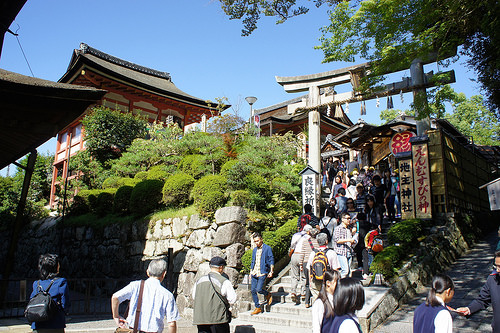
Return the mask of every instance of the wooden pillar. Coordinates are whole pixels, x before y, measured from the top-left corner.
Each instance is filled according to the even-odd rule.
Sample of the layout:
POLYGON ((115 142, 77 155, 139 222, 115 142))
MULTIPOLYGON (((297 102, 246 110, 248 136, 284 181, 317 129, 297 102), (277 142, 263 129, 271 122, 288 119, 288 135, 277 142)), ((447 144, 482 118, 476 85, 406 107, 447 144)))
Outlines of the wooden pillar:
MULTIPOLYGON (((411 78, 412 82, 412 86, 417 87, 413 89, 414 104, 416 107, 415 115, 417 119, 419 114, 427 105, 427 101, 426 90, 423 86, 425 82, 424 78, 423 63, 421 59, 415 59, 412 63, 410 67, 411 78)), ((425 132, 431 128, 430 124, 430 120, 429 116, 428 116, 420 120, 416 120, 417 136, 421 136, 425 134, 425 132)))

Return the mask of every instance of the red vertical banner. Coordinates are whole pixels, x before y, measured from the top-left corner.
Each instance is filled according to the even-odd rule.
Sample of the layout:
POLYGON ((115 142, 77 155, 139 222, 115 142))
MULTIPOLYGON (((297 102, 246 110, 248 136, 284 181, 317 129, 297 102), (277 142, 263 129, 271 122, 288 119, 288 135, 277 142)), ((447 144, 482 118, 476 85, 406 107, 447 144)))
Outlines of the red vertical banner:
POLYGON ((399 159, 399 165, 400 185, 401 207, 402 219, 411 219, 415 218, 415 197, 414 193, 413 170, 413 165, 411 157, 406 159, 399 159))
POLYGON ((427 142, 412 142, 412 153, 413 175, 414 183, 415 209, 416 217, 427 219, 432 218, 431 191, 430 177, 429 158, 428 147, 427 142))

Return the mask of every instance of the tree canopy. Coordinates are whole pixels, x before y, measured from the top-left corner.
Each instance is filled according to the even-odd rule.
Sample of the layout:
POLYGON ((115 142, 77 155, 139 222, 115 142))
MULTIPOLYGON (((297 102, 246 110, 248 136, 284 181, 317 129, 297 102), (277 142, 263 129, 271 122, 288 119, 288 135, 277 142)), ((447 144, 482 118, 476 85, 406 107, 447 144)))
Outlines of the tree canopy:
POLYGON ((500 109, 500 23, 500 5, 499 1, 477 0, 375 0, 355 1, 315 0, 298 2, 294 0, 262 0, 258 1, 242 0, 220 0, 223 9, 230 19, 243 19, 242 35, 248 35, 254 30, 261 15, 277 17, 277 23, 281 23, 294 16, 307 13, 311 6, 318 7, 326 3, 330 8, 330 23, 321 29, 322 35, 318 48, 324 52, 324 62, 365 60, 372 61, 370 78, 378 77, 390 70, 407 68, 414 59, 425 59, 431 54, 436 54, 438 59, 443 60, 454 54, 459 46, 462 54, 469 56, 468 66, 475 70, 486 97, 487 106, 498 113, 500 109))

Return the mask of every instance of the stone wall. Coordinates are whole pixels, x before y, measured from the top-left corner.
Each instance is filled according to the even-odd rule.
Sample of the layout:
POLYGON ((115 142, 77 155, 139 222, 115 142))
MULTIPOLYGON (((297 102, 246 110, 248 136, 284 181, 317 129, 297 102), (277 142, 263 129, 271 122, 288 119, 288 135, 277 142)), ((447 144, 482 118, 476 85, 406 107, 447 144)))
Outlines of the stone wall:
MULTIPOLYGON (((191 291, 196 280, 209 271, 208 261, 214 256, 221 256, 227 260, 226 272, 235 287, 241 278, 238 270, 242 267, 241 258, 245 250, 245 245, 249 245, 249 236, 246 227, 247 212, 242 207, 223 207, 216 212, 213 222, 196 215, 189 217, 164 219, 146 222, 136 222, 128 224, 114 224, 99 229, 85 226, 71 227, 63 227, 54 218, 32 222, 24 228, 17 249, 14 269, 10 279, 38 279, 37 261, 40 254, 47 253, 58 253, 61 258, 61 275, 70 279, 85 278, 127 280, 145 278, 145 271, 150 259, 166 257, 170 247, 174 251, 174 283, 179 309, 184 313, 184 309, 192 304, 191 291)), ((8 232, 0 234, 0 265, 5 265, 7 246, 9 238, 8 232)), ((111 294, 114 290, 100 290, 105 294, 111 294)), ((117 285, 110 284, 116 291, 117 285)))
MULTIPOLYGON (((433 220, 436 224, 430 229, 430 233, 425 239, 421 241, 414 257, 410 260, 399 270, 397 279, 391 286, 388 292, 378 305, 366 318, 360 319, 360 323, 364 331, 371 331, 389 316, 402 304, 404 304, 419 292, 427 289, 428 285, 436 273, 445 271, 453 262, 464 254, 469 249, 472 244, 472 240, 467 233, 474 226, 470 225, 464 225, 464 217, 459 214, 449 213, 433 220)), ((478 225, 482 219, 475 217, 474 224, 478 225)), ((479 229, 476 227, 475 233, 480 234, 479 229)))

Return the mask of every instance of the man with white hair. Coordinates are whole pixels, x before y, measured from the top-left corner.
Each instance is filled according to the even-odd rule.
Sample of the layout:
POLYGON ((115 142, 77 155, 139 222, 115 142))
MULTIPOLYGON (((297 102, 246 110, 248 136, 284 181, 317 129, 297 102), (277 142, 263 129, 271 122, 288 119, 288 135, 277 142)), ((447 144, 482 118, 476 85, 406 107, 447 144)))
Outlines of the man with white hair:
POLYGON ((168 322, 168 333, 176 333, 176 321, 180 319, 176 303, 173 294, 160 284, 166 276, 167 264, 165 260, 159 259, 155 259, 150 262, 147 270, 148 280, 144 280, 134 281, 112 295, 111 301, 112 315, 118 327, 125 328, 133 328, 135 332, 163 332, 164 326, 164 318, 168 322), (130 300, 128 315, 126 319, 119 315, 119 304, 126 300, 130 300))

